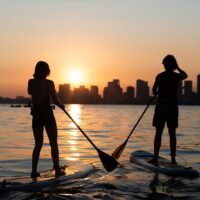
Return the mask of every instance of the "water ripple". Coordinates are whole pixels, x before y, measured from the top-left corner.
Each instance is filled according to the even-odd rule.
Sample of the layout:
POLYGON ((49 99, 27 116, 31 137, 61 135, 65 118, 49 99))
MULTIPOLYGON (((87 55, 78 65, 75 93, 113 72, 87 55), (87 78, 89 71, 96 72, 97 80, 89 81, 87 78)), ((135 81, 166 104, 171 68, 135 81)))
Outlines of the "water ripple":
MULTIPOLYGON (((36 200, 43 199, 63 199, 88 200, 92 199, 119 200, 162 199, 171 200, 178 199, 182 200, 189 199, 195 200, 199 199, 200 193, 200 179, 194 179, 173 178, 160 174, 157 176, 153 173, 143 169, 129 162, 130 153, 136 150, 142 149, 148 151, 153 152, 153 142, 155 131, 152 125, 152 119, 155 106, 151 106, 145 114, 141 121, 136 128, 119 161, 122 165, 111 173, 107 173, 104 169, 99 159, 99 155, 83 135, 71 121, 58 109, 54 111, 57 122, 58 130, 58 139, 60 158, 61 163, 80 162, 85 162, 92 163, 95 167, 94 172, 85 179, 80 180, 58 186, 48 191, 33 193, 16 192, 0 194, 0 199, 19 199, 17 200, 28 199, 36 200)), ((99 148, 109 154, 113 152, 115 148, 123 142, 130 132, 145 107, 146 106, 98 105, 67 105, 66 108, 78 124, 99 148)), ((13 109, 8 106, 0 106, 0 112, 2 116, 0 124, 0 176, 29 175, 31 168, 31 158, 34 141, 31 126, 31 121, 30 110, 25 108, 13 109)), ((179 127, 177 131, 177 154, 185 159, 189 163, 200 171, 200 164, 199 160, 200 154, 199 146, 200 136, 199 132, 200 128, 199 118, 200 114, 200 106, 181 106, 179 127)), ((52 163, 48 138, 44 131, 44 145, 41 152, 41 157, 39 163, 39 170, 45 170, 52 167, 52 163)), ((170 154, 168 130, 166 128, 163 133, 163 139, 160 153, 169 159, 170 154)), ((179 162, 184 163, 184 161, 177 158, 179 162)))

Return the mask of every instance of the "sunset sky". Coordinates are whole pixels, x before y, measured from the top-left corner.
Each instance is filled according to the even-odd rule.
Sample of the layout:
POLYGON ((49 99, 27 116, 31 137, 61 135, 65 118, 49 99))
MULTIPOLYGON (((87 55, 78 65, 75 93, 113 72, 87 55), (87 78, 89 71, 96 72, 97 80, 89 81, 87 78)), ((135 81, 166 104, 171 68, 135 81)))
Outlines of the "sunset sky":
POLYGON ((59 84, 66 83, 72 83, 72 88, 84 84, 87 88, 91 85, 98 85, 101 91, 107 84, 107 82, 117 78, 121 80, 121 85, 124 89, 130 85, 135 86, 136 79, 147 80, 151 88, 156 74, 163 70, 162 61, 163 57, 167 54, 174 54, 179 64, 189 75, 189 80, 193 80, 193 88, 196 89, 196 78, 200 71, 200 0, 0 0, 0 96, 5 96, 14 97, 18 95, 28 96, 27 91, 27 80, 32 77, 36 61, 43 60, 49 63, 51 70, 51 76, 48 78, 54 80, 57 89, 59 84), (76 80, 72 77, 75 70, 79 75, 79 79, 76 80))

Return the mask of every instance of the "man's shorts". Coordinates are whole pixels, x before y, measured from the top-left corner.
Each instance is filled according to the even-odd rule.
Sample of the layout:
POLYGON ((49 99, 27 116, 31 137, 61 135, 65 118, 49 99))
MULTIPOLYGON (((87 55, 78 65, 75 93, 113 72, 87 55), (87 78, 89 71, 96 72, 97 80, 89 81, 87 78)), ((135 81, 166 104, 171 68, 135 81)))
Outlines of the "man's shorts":
POLYGON ((154 116, 153 119, 153 125, 154 127, 163 129, 165 126, 165 122, 167 123, 167 127, 170 128, 177 128, 178 126, 178 106, 176 105, 171 106, 161 105, 156 105, 155 110, 154 116))

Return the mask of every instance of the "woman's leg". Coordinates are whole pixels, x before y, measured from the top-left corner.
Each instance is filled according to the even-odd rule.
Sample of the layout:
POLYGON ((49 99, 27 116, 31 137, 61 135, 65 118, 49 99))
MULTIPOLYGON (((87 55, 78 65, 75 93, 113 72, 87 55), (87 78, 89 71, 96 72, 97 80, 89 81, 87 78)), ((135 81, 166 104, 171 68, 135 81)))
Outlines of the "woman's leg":
POLYGON ((67 174, 62 170, 61 169, 59 163, 59 153, 57 141, 57 128, 56 126, 52 126, 50 127, 46 127, 46 129, 49 140, 51 148, 51 153, 53 161, 53 165, 55 170, 55 176, 58 177, 56 176, 61 176, 67 174))
POLYGON ((60 167, 59 164, 59 153, 57 141, 57 128, 56 126, 52 126, 50 127, 46 127, 46 131, 49 139, 49 141, 51 148, 51 154, 53 162, 54 169, 56 169, 60 167))
POLYGON ((32 157, 32 174, 37 173, 37 168, 40 152, 43 145, 43 127, 38 127, 40 128, 33 128, 33 132, 35 141, 35 146, 33 150, 32 157))

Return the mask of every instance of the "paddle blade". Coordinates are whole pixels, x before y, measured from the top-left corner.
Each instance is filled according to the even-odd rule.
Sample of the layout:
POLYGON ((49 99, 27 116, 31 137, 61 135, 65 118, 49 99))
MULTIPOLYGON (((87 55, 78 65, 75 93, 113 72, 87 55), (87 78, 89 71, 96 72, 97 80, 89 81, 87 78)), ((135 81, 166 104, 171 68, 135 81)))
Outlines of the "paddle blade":
POLYGON ((110 172, 114 170, 117 166, 119 164, 114 158, 102 151, 98 149, 97 150, 97 151, 99 155, 100 161, 101 159, 102 164, 106 170, 106 171, 110 172))
POLYGON ((112 156, 114 159, 118 159, 121 155, 125 148, 127 142, 124 142, 124 143, 120 145, 120 146, 116 148, 114 152, 113 151, 112 156))

